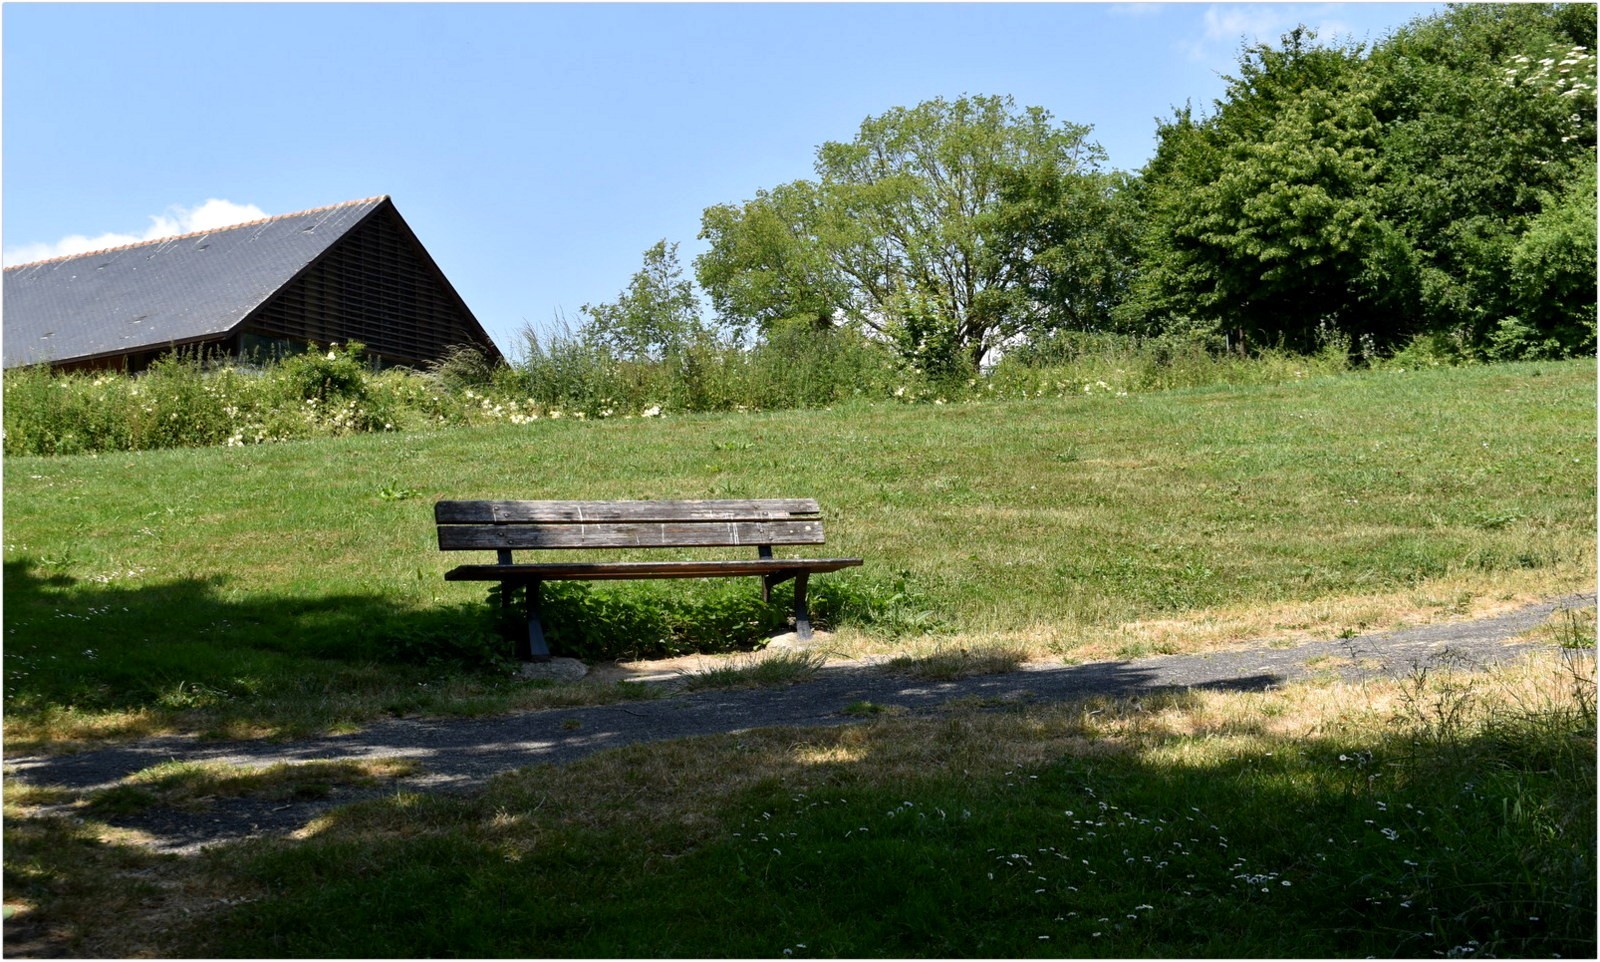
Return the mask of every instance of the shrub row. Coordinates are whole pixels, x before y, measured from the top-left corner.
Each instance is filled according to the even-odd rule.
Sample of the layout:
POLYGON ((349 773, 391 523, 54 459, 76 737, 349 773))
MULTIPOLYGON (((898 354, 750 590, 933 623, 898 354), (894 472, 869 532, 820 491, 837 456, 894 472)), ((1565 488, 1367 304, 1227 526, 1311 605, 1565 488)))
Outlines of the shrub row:
MULTIPOLYGON (((778 330, 753 349, 705 338, 660 359, 622 361, 602 347, 574 337, 557 338, 546 347, 530 337, 524 359, 497 366, 470 352, 459 352, 426 372, 372 369, 355 342, 257 367, 191 355, 169 355, 140 375, 61 373, 40 369, 11 370, 4 377, 4 454, 49 455, 209 445, 243 445, 366 432, 421 430, 505 421, 521 424, 547 418, 657 417, 676 413, 820 407, 857 399, 942 403, 966 400, 1141 392, 1217 384, 1261 384, 1345 371, 1351 363, 1347 345, 1333 345, 1311 357, 1266 349, 1247 359, 1199 341, 1086 334, 1061 336, 1012 355, 987 372, 959 371, 936 378, 895 361, 885 347, 846 330, 778 330)), ((1448 350, 1422 343, 1384 364, 1435 365, 1451 361, 1448 350)))

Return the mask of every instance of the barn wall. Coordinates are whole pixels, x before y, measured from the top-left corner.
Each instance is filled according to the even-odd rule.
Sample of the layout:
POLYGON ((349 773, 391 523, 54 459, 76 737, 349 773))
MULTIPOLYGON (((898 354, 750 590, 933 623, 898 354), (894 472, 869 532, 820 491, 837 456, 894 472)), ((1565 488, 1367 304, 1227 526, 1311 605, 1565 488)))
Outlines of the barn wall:
POLYGON ((250 317, 243 330, 264 339, 282 338, 323 344, 360 340, 375 358, 386 364, 420 365, 443 356, 451 346, 475 345, 497 355, 441 283, 391 209, 380 209, 336 244, 300 276, 250 317))

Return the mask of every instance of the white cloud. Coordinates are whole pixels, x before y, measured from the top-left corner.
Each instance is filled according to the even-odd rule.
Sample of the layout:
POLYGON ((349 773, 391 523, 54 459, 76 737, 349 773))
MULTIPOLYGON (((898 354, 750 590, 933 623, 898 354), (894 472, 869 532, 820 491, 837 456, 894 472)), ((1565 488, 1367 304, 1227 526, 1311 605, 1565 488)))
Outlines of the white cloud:
POLYGON ((1330 42, 1336 37, 1346 37, 1353 33, 1351 26, 1337 16, 1339 4, 1214 4, 1206 8, 1203 19, 1203 30, 1200 36, 1179 42, 1180 48, 1194 61, 1212 63, 1225 69, 1236 66, 1239 44, 1275 43, 1285 34, 1302 24, 1314 30, 1320 42, 1330 42))
POLYGON ((37 242, 6 248, 3 257, 4 263, 11 265, 117 247, 183 234, 217 229, 267 217, 266 213, 253 204, 236 204, 228 200, 212 198, 195 207, 172 206, 160 214, 150 215, 150 224, 142 234, 107 232, 92 237, 80 234, 68 235, 53 243, 37 242))

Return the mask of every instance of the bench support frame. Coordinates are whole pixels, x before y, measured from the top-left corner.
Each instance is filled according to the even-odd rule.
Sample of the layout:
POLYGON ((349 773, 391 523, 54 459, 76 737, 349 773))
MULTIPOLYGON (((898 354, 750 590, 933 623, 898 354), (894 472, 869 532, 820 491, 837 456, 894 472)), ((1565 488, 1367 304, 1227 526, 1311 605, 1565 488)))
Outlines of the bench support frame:
MULTIPOLYGON (((509 579, 503 582, 500 596, 502 609, 510 608, 515 587, 525 587, 525 605, 526 633, 517 640, 515 657, 524 662, 548 662, 552 656, 543 630, 541 597, 542 579, 509 579)), ((762 601, 771 601, 771 588, 775 585, 791 579, 795 581, 794 592, 795 631, 798 640, 807 641, 814 639, 814 631, 810 618, 807 595, 810 572, 801 570, 763 576, 762 601)))

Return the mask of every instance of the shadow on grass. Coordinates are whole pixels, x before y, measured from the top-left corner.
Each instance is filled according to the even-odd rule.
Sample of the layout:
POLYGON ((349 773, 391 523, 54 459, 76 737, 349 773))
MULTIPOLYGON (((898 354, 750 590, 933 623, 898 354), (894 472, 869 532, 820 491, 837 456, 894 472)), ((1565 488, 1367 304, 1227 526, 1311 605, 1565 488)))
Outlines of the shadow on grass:
MULTIPOLYGON (((229 711, 253 704, 314 703, 353 694, 382 699, 385 690, 413 687, 449 673, 493 671, 510 653, 510 643, 501 639, 487 605, 460 605, 423 609, 399 608, 382 594, 266 597, 232 594, 225 578, 185 579, 132 586, 76 580, 26 558, 4 562, 5 650, 5 706, 11 716, 67 711, 150 710, 161 712, 229 711)), ((392 706, 403 710, 406 698, 392 706)))
MULTIPOLYGON (((192 721, 209 717, 306 731, 333 721, 418 712, 481 713, 472 700, 512 683, 516 637, 525 630, 514 606, 509 617, 493 600, 421 608, 400 606, 387 594, 268 595, 233 591, 225 575, 136 584, 76 579, 53 569, 48 560, 23 557, 4 562, 5 706, 12 720, 87 713, 152 712, 168 721, 186 712, 192 721)), ((648 585, 593 590, 587 583, 554 583, 544 599, 547 634, 554 652, 592 660, 751 650, 784 625, 787 601, 762 602, 749 583, 720 583, 666 594, 648 585)), ((839 599, 821 590, 815 609, 823 624, 832 620, 839 599)), ((124 724, 124 733, 138 733, 140 725, 124 724)))
MULTIPOLYGON (((892 717, 846 726, 870 675, 785 689, 449 724, 379 726, 348 746, 416 757, 427 774, 467 773, 476 762, 511 771, 468 795, 393 792, 350 807, 293 810, 263 838, 160 864, 171 885, 147 891, 148 867, 135 846, 101 842, 95 825, 8 815, 7 893, 40 906, 36 918, 65 934, 56 949, 127 954, 116 928, 117 872, 139 876, 127 885, 158 910, 203 878, 207 898, 163 933, 152 954, 237 956, 772 957, 784 951, 829 956, 1593 956, 1595 824, 1593 704, 1506 702, 1511 714, 1478 727, 1421 699, 1408 714, 1291 737, 1275 734, 1261 704, 1245 700, 1223 717, 1194 689, 1163 685, 1141 666, 1100 665, 874 692, 874 704, 947 707, 930 718, 892 717), (777 727, 817 713, 819 692, 839 701, 832 727, 777 727), (952 708, 948 697, 970 686, 971 698, 952 708)), ((86 752, 23 776, 42 785, 88 785, 72 773, 94 774, 86 752)), ((280 747, 278 758, 322 758, 340 739, 280 747)), ((1253 677, 1204 687, 1250 691, 1270 680, 1253 677)), ((1426 692, 1455 701, 1471 692, 1453 682, 1426 692)))
MULTIPOLYGON (((1298 956, 1594 956, 1594 805, 1592 747, 1571 746, 1572 731, 1459 733, 1445 755, 1378 731, 1303 739, 1275 737, 1247 718, 1231 731, 1248 737, 1214 752, 1125 751, 1098 741, 1079 715, 966 713, 939 720, 892 719, 841 729, 750 731, 666 745, 634 745, 567 768, 532 766, 471 797, 399 795, 328 813, 305 838, 230 845, 190 863, 189 872, 208 873, 219 900, 172 931, 160 954, 274 957, 777 957, 1298 956)), ((71 863, 70 846, 49 846, 23 832, 6 868, 28 878, 71 863)))

